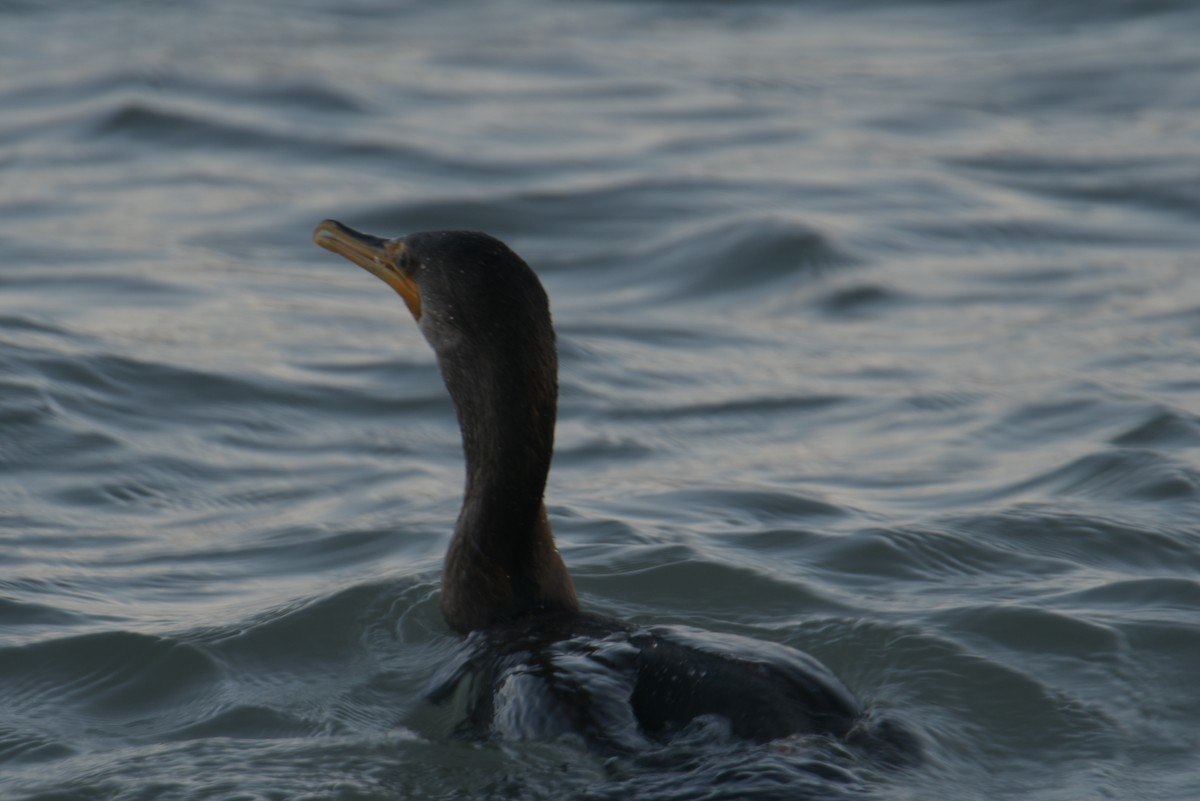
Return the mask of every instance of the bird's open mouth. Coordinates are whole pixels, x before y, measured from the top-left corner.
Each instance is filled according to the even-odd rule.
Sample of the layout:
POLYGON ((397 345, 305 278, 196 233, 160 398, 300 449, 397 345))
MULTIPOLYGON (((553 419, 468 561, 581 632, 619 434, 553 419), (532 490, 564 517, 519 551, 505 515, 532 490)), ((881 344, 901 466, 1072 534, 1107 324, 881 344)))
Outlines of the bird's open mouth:
POLYGON ((318 224, 314 230, 313 239, 316 244, 353 262, 379 278, 393 288, 404 300, 416 320, 421 320, 421 300, 419 288, 414 280, 400 265, 406 246, 402 239, 387 240, 357 231, 335 220, 327 219, 318 224))

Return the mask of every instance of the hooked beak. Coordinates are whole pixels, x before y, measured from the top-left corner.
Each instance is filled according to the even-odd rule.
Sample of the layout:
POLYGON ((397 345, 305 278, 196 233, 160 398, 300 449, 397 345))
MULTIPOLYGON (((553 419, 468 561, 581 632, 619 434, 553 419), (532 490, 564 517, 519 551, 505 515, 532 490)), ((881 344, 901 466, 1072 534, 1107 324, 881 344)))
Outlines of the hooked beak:
POLYGON ((414 318, 419 321, 421 317, 421 298, 419 288, 415 281, 402 265, 407 247, 402 238, 387 240, 357 231, 335 220, 327 219, 318 224, 314 230, 313 240, 316 244, 353 262, 382 280, 395 290, 404 300, 414 318))

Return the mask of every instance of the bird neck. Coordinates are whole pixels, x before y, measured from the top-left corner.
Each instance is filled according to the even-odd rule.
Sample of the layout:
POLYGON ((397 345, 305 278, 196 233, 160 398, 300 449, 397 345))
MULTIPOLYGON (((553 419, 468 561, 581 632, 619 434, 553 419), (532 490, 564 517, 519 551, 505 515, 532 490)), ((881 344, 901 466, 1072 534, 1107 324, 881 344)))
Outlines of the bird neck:
POLYGON ((466 482, 463 504, 442 571, 442 611, 450 627, 464 633, 539 612, 577 611, 578 606, 572 580, 556 548, 543 501, 543 496, 552 454, 557 399, 556 360, 552 350, 533 365, 504 364, 503 360, 491 360, 488 366, 460 372, 443 362, 443 373, 458 414, 466 464, 466 482))

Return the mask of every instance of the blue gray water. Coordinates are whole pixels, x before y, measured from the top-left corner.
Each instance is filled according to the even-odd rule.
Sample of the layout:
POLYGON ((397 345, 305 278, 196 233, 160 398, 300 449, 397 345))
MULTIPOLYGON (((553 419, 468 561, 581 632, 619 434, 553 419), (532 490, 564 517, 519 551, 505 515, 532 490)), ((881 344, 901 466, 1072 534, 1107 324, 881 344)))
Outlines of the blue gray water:
POLYGON ((1200 777, 1200 14, 1191 2, 634 2, 302 0, 44 3, 0 1, 0 794, 5 799, 785 798, 970 799, 1197 798, 1200 777), (548 508, 586 607, 602 613, 742 634, 799 647, 823 660, 878 713, 905 720, 926 750, 922 765, 894 772, 814 743, 683 742, 637 758, 603 759, 572 742, 471 744, 452 738, 453 711, 422 702, 424 690, 461 647, 439 619, 436 577, 463 481, 457 428, 431 355, 399 299, 366 273, 310 244, 311 227, 327 216, 385 236, 439 227, 484 229, 506 240, 541 273, 561 332, 562 408, 548 508))

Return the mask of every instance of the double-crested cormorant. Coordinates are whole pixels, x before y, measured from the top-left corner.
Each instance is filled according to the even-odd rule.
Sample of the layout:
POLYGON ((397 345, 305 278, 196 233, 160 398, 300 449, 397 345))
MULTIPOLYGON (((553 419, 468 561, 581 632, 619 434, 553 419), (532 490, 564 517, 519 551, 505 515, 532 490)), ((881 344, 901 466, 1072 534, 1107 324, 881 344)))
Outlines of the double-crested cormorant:
POLYGON ((847 737, 863 715, 858 701, 822 664, 805 654, 780 645, 677 628, 643 627, 580 611, 573 582, 555 546, 543 499, 552 452, 557 400, 557 355, 547 295, 531 268, 503 243, 481 232, 425 232, 388 240, 364 234, 328 219, 315 228, 314 242, 372 272, 400 294, 434 351, 461 426, 466 465, 465 496, 443 568, 441 609, 451 629, 471 636, 472 656, 444 686, 445 696, 467 681, 467 729, 517 738, 543 738, 572 732, 601 747, 628 751, 692 726, 716 725, 743 739, 764 742, 795 733, 847 737))

